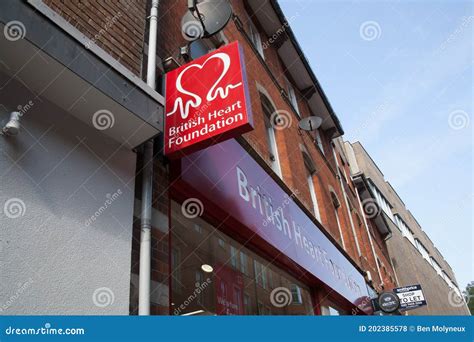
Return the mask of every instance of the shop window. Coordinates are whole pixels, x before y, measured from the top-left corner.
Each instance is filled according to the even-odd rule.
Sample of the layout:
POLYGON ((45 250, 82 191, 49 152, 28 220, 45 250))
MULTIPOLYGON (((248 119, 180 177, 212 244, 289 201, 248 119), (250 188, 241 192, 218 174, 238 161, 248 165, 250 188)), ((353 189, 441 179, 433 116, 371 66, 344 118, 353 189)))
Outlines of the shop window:
POLYGON ((180 285, 181 283, 181 279, 180 275, 181 273, 181 269, 178 265, 181 263, 180 250, 176 248, 173 248, 171 254, 171 262, 174 270, 172 274, 173 280, 173 290, 177 292, 181 291, 180 285))
POLYGON ((190 314, 209 315, 313 315, 313 308, 309 287, 295 278, 287 272, 226 235, 207 222, 201 217, 190 219, 183 216, 179 204, 172 202, 171 209, 172 233, 171 240, 172 267, 171 290, 172 312, 176 315, 186 315, 190 314), (273 306, 270 294, 276 287, 284 287, 291 291, 292 299, 289 305, 281 308, 273 306), (189 230, 193 228, 195 223, 202 227, 202 234, 189 234, 189 230), (219 244, 219 238, 229 244, 229 249, 216 248, 219 244), (203 271, 202 266, 206 264, 212 266, 212 271, 208 273, 203 271))
POLYGON ((321 309, 321 314, 327 316, 335 316, 345 315, 349 314, 329 299, 327 299, 322 302, 321 309))
POLYGON ((245 315, 253 315, 251 299, 250 295, 246 294, 244 294, 244 307, 245 315))
POLYGON ((238 253, 237 249, 233 246, 230 247, 231 253, 231 263, 232 267, 237 268, 238 268, 238 253))
POLYGON ((194 224, 194 230, 200 234, 202 234, 203 230, 202 232, 202 227, 200 225, 196 224, 194 224))
POLYGON ((302 304, 302 299, 301 290, 297 284, 291 284, 292 302, 295 304, 302 304))
POLYGON ((341 315, 340 311, 335 308, 331 306, 321 306, 321 311, 322 315, 329 316, 337 316, 341 315))
POLYGON ((248 275, 248 260, 247 255, 243 252, 241 250, 240 255, 240 269, 243 274, 248 275))
MULTIPOLYGON (((196 283, 195 284, 197 288, 203 286, 204 282, 204 275, 202 271, 196 271, 195 276, 196 283)), ((203 300, 203 295, 201 291, 198 292, 200 293, 196 293, 197 295, 197 299, 198 303, 202 304, 203 300)))
POLYGON ((256 283, 265 289, 267 288, 267 272, 266 267, 256 260, 254 261, 255 275, 256 279, 256 283))

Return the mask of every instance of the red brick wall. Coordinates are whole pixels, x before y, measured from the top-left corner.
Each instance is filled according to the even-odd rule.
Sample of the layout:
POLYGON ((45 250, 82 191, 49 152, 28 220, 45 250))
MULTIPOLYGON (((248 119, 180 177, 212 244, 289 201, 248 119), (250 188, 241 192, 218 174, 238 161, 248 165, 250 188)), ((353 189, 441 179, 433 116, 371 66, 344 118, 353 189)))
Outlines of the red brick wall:
POLYGON ((135 74, 140 76, 143 56, 144 36, 146 24, 146 8, 147 0, 118 0, 114 1, 82 0, 77 1, 67 0, 44 0, 47 5, 99 46, 135 74))
MULTIPOLYGON (((325 134, 322 135, 326 156, 324 156, 314 144, 309 134, 305 132, 299 132, 297 128, 298 118, 284 99, 249 43, 237 29, 235 23, 230 21, 224 32, 229 41, 237 40, 241 43, 244 53, 255 128, 252 132, 245 134, 245 138, 260 156, 270 165, 267 142, 266 138, 264 116, 257 87, 257 82, 266 89, 278 109, 291 113, 292 125, 288 128, 276 131, 276 136, 280 162, 284 182, 292 189, 299 194, 298 198, 312 211, 311 199, 306 178, 306 171, 300 149, 300 144, 306 146, 318 170, 314 178, 316 191, 319 204, 322 222, 326 229, 337 241, 341 241, 329 190, 331 188, 335 190, 341 204, 339 215, 347 250, 357 263, 359 263, 343 197, 338 180, 335 175, 336 171, 329 161, 333 157, 330 142, 325 134)), ((187 41, 181 36, 181 18, 185 11, 185 4, 179 4, 170 0, 162 0, 160 4, 160 39, 159 44, 162 57, 176 56, 180 46, 186 45, 187 41)), ((284 69, 275 49, 270 47, 264 50, 265 62, 279 81, 280 85, 284 86, 284 69)), ((240 18, 246 28, 248 18, 245 7, 242 1, 232 1, 234 13, 240 18)), ((303 99, 299 97, 299 106, 300 112, 303 117, 310 115, 309 110, 303 99)), ((265 41, 266 37, 262 34, 261 40, 265 41)))
MULTIPOLYGON (((341 205, 338 210, 339 219, 345 244, 346 250, 353 260, 365 270, 371 271, 375 284, 380 283, 374 259, 358 202, 350 178, 345 186, 347 195, 352 207, 352 217, 363 257, 359 259, 344 197, 337 175, 336 163, 333 159, 333 149, 330 137, 325 132, 321 132, 325 154, 323 155, 313 142, 313 138, 307 132, 300 132, 297 128, 297 116, 282 96, 251 45, 237 29, 235 23, 231 20, 223 32, 230 42, 237 40, 241 43, 244 53, 255 129, 244 136, 249 145, 270 165, 263 112, 257 87, 257 82, 268 92, 277 109, 291 113, 292 123, 290 127, 276 131, 276 136, 283 181, 298 195, 298 199, 311 211, 313 210, 306 177, 306 171, 300 146, 305 146, 316 166, 317 172, 313 178, 321 216, 321 222, 325 229, 342 245, 330 191, 335 191, 341 205), (362 225, 358 224, 357 214, 362 225)), ((185 3, 168 0, 161 0, 159 11, 159 54, 163 59, 171 55, 184 63, 178 56, 179 47, 189 43, 181 36, 181 18, 186 9, 185 3)), ((284 81, 285 71, 276 51, 270 47, 264 50, 265 63, 281 85, 286 88, 284 81)), ((232 4, 234 12, 241 20, 246 29, 248 17, 243 1, 233 0, 232 4)), ((311 114, 303 98, 299 96, 299 107, 302 118, 311 114)), ((342 161, 336 148, 339 166, 344 175, 350 176, 348 165, 342 161)), ((377 251, 386 268, 391 273, 390 263, 385 259, 382 250, 377 251)), ((267 39, 260 31, 262 42, 267 39)), ((258 23, 253 23, 259 28, 258 23)), ((379 246, 385 246, 383 242, 379 246)))

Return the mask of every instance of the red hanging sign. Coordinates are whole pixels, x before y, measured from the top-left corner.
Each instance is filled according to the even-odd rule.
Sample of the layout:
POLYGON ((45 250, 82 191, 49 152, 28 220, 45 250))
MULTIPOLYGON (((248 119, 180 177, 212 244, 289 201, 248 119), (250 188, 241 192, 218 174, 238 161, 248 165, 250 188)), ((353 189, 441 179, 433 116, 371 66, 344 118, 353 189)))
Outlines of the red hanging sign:
POLYGON ((248 92, 243 54, 238 42, 234 42, 218 49, 166 74, 165 133, 165 155, 171 158, 176 158, 252 130, 252 118, 248 92))

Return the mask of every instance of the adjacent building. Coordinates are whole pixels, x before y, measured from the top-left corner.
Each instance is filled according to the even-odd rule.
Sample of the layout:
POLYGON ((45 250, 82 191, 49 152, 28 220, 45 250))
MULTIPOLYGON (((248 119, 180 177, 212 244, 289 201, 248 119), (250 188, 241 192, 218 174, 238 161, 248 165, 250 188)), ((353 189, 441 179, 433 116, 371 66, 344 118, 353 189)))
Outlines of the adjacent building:
POLYGON ((468 314, 468 309, 462 299, 463 297, 452 269, 413 215, 406 207, 404 203, 390 183, 386 181, 382 172, 364 148, 360 142, 351 143, 345 142, 346 151, 350 161, 352 177, 356 183, 359 178, 361 183, 367 184, 367 190, 374 194, 377 205, 381 208, 387 221, 393 226, 391 239, 387 240, 389 259, 393 267, 400 287, 416 284, 421 284, 428 305, 406 312, 411 315, 463 315, 468 314))
MULTIPOLYGON (((1 1, 0 5, 0 90, 0 124, 6 128, 13 111, 22 124, 18 135, 9 135, 5 129, 0 137, 1 205, 0 298, 7 298, 0 308, 5 314, 100 314, 211 315, 220 314, 259 315, 319 315, 372 314, 370 297, 412 281, 391 251, 401 242, 391 200, 383 202, 368 174, 355 172, 357 153, 342 140, 343 128, 276 1, 231 1, 233 15, 223 31, 211 38, 191 41, 183 34, 181 18, 187 10, 187 1, 156 0, 67 2, 57 0, 1 1), (238 41, 244 56, 254 129, 250 132, 173 161, 163 157, 164 75, 170 70, 233 41, 238 41), (298 121, 317 114, 323 120, 320 127, 312 131, 299 130, 298 121)), ((430 255, 439 262, 441 275, 456 288, 454 276, 442 257, 429 250, 430 255)), ((411 219, 402 213, 400 217, 411 226, 411 219)), ((425 238, 418 241, 430 249, 425 238)))

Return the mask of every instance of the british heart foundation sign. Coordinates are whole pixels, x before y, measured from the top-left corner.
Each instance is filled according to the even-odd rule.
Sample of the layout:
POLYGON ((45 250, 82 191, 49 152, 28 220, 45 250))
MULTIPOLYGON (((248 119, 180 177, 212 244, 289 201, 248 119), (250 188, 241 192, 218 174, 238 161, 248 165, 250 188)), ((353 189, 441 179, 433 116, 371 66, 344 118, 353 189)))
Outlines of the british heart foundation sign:
POLYGON ((165 155, 171 158, 178 158, 184 155, 252 130, 252 118, 246 79, 245 68, 242 51, 237 41, 216 50, 166 74, 165 135, 165 155))

